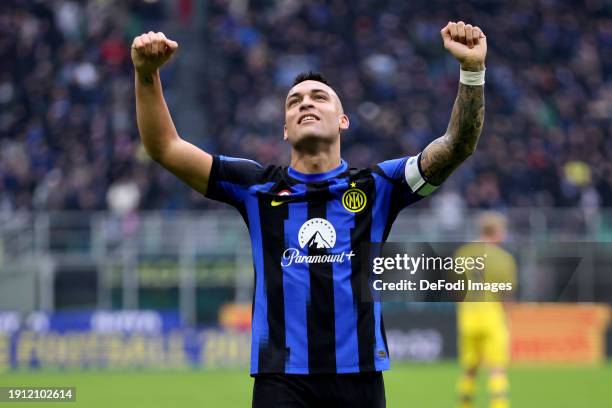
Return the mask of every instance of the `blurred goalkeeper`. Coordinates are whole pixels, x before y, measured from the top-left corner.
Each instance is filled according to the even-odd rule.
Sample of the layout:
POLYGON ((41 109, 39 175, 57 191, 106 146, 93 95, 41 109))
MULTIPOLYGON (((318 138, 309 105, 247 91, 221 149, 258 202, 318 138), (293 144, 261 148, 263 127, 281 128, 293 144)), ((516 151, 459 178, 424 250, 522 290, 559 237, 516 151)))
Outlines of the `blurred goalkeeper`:
POLYGON ((351 168, 341 157, 340 136, 351 126, 338 95, 320 73, 305 73, 297 76, 284 102, 285 119, 284 138, 292 149, 290 166, 269 165, 265 167, 251 160, 209 154, 179 137, 163 97, 159 69, 176 51, 178 44, 159 33, 150 32, 134 38, 132 57, 136 72, 135 82, 137 121, 142 141, 149 155, 192 187, 209 198, 230 204, 237 209, 247 224, 251 240, 255 278, 251 357, 251 374, 254 378, 253 407, 384 407, 386 403, 382 371, 389 369, 389 357, 380 302, 361 302, 362 259, 368 259, 367 249, 372 242, 384 242, 400 210, 430 194, 474 151, 483 126, 486 39, 480 28, 461 22, 450 22, 440 31, 444 46, 460 64, 460 83, 447 130, 416 156, 401 156, 361 169, 351 168))
POLYGON ((459 408, 473 408, 476 388, 476 377, 479 367, 485 367, 489 371, 488 385, 490 408, 509 408, 507 368, 509 361, 509 334, 504 309, 507 302, 512 300, 512 293, 516 287, 517 266, 514 257, 499 245, 505 240, 507 231, 506 218, 499 212, 485 212, 478 218, 479 242, 466 244, 457 251, 455 257, 477 257, 487 254, 484 271, 466 270, 464 278, 479 283, 498 283, 512 284, 513 291, 485 292, 468 291, 463 302, 458 303, 458 335, 459 357, 462 373, 458 383, 459 408))

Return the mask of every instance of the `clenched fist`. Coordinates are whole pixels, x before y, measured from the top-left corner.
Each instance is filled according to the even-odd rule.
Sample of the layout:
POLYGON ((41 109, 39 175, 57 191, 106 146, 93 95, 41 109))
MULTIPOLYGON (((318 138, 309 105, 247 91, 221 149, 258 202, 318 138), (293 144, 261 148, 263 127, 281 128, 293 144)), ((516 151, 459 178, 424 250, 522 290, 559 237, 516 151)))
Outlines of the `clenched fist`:
POLYGON ((461 69, 468 71, 481 71, 485 68, 484 63, 487 51, 487 46, 486 37, 479 27, 459 21, 458 23, 450 22, 441 30, 441 34, 444 46, 461 64, 461 69))
POLYGON ((131 56, 135 69, 142 74, 149 74, 154 72, 167 62, 178 48, 178 43, 174 41, 167 39, 165 35, 161 32, 155 33, 151 32, 135 37, 131 49, 131 56))

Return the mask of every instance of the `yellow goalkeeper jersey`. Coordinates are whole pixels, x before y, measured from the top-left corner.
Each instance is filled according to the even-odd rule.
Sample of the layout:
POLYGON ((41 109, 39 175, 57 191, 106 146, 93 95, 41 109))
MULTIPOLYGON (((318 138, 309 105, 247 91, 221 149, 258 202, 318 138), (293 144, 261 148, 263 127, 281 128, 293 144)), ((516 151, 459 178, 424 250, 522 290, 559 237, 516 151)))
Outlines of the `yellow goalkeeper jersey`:
POLYGON ((515 259, 509 252, 497 245, 486 243, 468 243, 457 250, 455 257, 469 257, 473 258, 484 257, 484 268, 479 269, 475 267, 465 270, 464 277, 466 284, 466 296, 463 302, 458 304, 459 322, 460 326, 496 321, 504 320, 502 300, 509 300, 516 289, 517 281, 517 268, 515 259), (507 290, 511 284, 512 290, 507 290), (501 290, 502 286, 506 290, 501 290))
POLYGON ((504 284, 507 290, 508 285, 512 285, 512 289, 516 291, 516 261, 510 253, 497 245, 481 243, 471 243, 463 246, 456 252, 455 257, 469 257, 476 258, 486 255, 483 268, 475 268, 466 269, 462 278, 465 280, 467 292, 463 302, 458 303, 458 337, 459 359, 461 366, 468 368, 474 367, 481 363, 491 367, 505 367, 510 360, 509 343, 509 332, 506 322, 502 301, 510 297, 513 292, 503 290, 493 291, 494 286, 504 284), (484 288, 490 290, 469 290, 470 285, 484 288))

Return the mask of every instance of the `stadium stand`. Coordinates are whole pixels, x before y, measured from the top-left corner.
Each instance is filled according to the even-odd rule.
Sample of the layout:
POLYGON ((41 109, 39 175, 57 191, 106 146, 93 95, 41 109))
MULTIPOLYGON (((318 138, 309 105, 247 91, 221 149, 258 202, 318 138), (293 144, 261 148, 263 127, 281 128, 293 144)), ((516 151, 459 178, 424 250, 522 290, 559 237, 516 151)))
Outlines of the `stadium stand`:
MULTIPOLYGON (((234 2, 218 0, 207 2, 201 50, 205 63, 200 69, 203 80, 197 86, 207 126, 196 134, 182 135, 216 152, 255 159, 264 163, 288 160, 288 148, 282 143, 282 106, 290 80, 297 71, 313 68, 325 72, 340 93, 352 122, 345 138, 343 156, 356 167, 405 153, 415 153, 445 131, 456 90, 459 69, 442 48, 438 30, 456 16, 485 23, 482 27, 490 40, 486 94, 488 115, 478 151, 445 187, 439 199, 461 200, 458 204, 473 208, 581 206, 590 210, 612 205, 612 143, 609 137, 612 126, 612 13, 605 1, 536 1, 453 3, 434 1, 266 1, 234 2)), ((13 0, 0 4, 0 148, 0 211, 64 209, 92 210, 112 208, 112 186, 128 191, 139 209, 207 208, 214 205, 183 187, 143 155, 139 142, 133 109, 132 73, 128 48, 132 37, 144 27, 154 27, 166 14, 181 22, 193 5, 188 1, 177 2, 181 10, 169 10, 160 3, 104 1, 98 2, 13 0)), ((169 92, 173 92, 173 72, 170 68, 163 78, 169 92)))

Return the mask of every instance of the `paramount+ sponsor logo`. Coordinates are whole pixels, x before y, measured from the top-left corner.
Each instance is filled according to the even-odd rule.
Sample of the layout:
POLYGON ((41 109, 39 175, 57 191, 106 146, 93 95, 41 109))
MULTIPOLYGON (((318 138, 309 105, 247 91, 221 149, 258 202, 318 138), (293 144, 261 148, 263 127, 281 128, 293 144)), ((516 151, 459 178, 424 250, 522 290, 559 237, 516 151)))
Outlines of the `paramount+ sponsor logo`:
POLYGON ((341 263, 345 262, 355 256, 354 251, 335 253, 329 253, 328 250, 333 249, 336 243, 336 231, 333 225, 328 220, 321 218, 313 218, 306 221, 300 228, 298 235, 298 241, 301 249, 291 247, 286 249, 283 253, 281 262, 281 266, 288 267, 294 264, 300 264, 304 263, 308 264, 336 262, 341 263), (306 254, 302 253, 305 249, 306 254))

